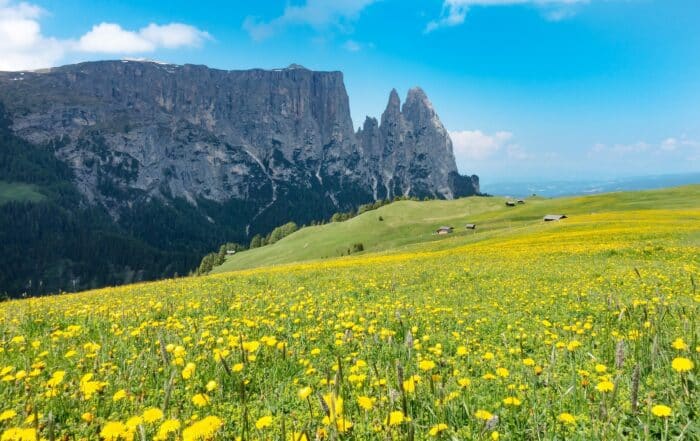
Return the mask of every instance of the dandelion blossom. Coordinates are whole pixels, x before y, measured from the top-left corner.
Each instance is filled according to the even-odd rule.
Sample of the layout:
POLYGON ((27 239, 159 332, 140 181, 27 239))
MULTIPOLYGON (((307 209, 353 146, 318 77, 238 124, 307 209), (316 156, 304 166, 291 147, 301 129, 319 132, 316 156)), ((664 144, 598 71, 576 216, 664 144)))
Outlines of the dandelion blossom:
POLYGON ((672 368, 680 373, 691 371, 694 367, 693 363, 690 359, 683 357, 676 357, 672 362, 672 368))
POLYGON ((671 416, 672 410, 671 408, 665 405, 654 405, 651 410, 652 414, 658 417, 667 417, 671 416))

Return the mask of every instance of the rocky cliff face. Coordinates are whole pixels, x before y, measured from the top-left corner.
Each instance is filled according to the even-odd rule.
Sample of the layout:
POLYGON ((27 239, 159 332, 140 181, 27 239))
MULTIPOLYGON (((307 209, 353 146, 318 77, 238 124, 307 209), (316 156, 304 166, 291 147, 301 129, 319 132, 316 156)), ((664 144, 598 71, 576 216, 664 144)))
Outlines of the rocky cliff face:
POLYGON ((180 66, 147 62, 113 61, 77 64, 38 72, 0 73, 0 98, 11 117, 13 133, 26 140, 50 149, 73 169, 75 184, 90 204, 102 206, 117 220, 136 204, 151 201, 185 200, 193 207, 200 207, 208 222, 222 222, 234 215, 244 219, 246 237, 289 220, 310 221, 376 199, 403 195, 449 198, 478 193, 478 179, 458 176, 450 139, 424 92, 418 88, 410 90, 402 109, 398 95, 393 90, 380 123, 369 117, 360 131, 355 134, 341 72, 313 72, 297 66, 278 70, 225 71, 190 65, 180 66), (225 215, 211 208, 212 204, 227 207, 225 215))

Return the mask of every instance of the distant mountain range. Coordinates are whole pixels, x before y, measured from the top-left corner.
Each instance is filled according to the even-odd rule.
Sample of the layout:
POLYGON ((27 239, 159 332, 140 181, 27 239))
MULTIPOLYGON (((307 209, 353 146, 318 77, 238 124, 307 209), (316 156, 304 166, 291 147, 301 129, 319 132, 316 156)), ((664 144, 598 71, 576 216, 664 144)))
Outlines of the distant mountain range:
POLYGON ((302 224, 329 218, 333 213, 349 211, 364 203, 401 196, 451 199, 480 193, 478 177, 458 174, 450 138, 424 91, 413 87, 402 106, 395 90, 380 120, 368 117, 359 131, 355 131, 341 72, 313 72, 297 65, 275 70, 224 71, 197 66, 123 60, 85 63, 31 72, 0 72, 0 136, 2 152, 0 179, 10 189, 18 183, 34 185, 43 198, 5 202, 0 208, 6 269, 0 271, 0 293, 41 292, 115 284, 182 273, 192 269, 201 256, 225 241, 247 242, 254 234, 264 234, 289 220, 302 224))
POLYGON ((618 191, 627 191, 653 189, 700 183, 700 173, 656 175, 609 179, 570 181, 528 181, 492 183, 483 184, 483 191, 489 194, 502 196, 523 197, 535 194, 550 197, 594 194, 618 191))

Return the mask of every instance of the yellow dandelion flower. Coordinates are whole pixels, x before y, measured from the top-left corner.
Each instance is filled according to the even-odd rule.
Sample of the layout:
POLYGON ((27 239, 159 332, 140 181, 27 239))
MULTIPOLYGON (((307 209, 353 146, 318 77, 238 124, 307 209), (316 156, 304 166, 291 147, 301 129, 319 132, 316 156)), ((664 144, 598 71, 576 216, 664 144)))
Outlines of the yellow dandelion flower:
POLYGON ((420 370, 428 372, 436 367, 436 365, 433 361, 429 360, 421 360, 418 365, 420 370))
POLYGON ((671 408, 665 405, 654 405, 651 409, 652 414, 658 417, 667 417, 671 416, 672 410, 671 408))
POLYGON ((387 421, 389 426, 397 426, 402 424, 406 419, 402 411, 393 411, 389 414, 387 421))
POLYGON ((614 385, 612 382, 608 381, 600 381, 596 386, 596 390, 597 390, 604 393, 606 392, 610 392, 614 390, 614 385))
POLYGON ((676 357, 672 362, 672 368, 680 373, 691 371, 694 367, 694 363, 690 359, 683 357, 676 357))
POLYGON ((110 441, 129 440, 132 438, 129 430, 127 426, 120 422, 112 421, 114 422, 107 422, 103 427, 100 433, 100 437, 106 441, 110 441))
POLYGON ((358 404, 362 409, 367 410, 371 410, 373 407, 374 403, 374 399, 371 398, 366 396, 359 396, 357 399, 358 404))
POLYGON ((197 394, 192 397, 192 402, 195 406, 200 407, 206 406, 210 403, 210 399, 208 395, 201 393, 197 394))
POLYGON ((297 392, 298 397, 302 400, 306 400, 310 395, 313 391, 311 387, 307 386, 302 388, 297 392))
POLYGON ((449 426, 447 424, 443 423, 439 423, 439 424, 432 426, 429 431, 429 435, 434 437, 438 436, 441 433, 447 430, 448 430, 449 426))
POLYGON ((490 420, 493 416, 493 414, 485 410, 480 409, 475 412, 475 417, 482 420, 486 421, 490 420))
POLYGON ((576 420, 576 419, 572 414, 564 412, 565 413, 560 413, 557 419, 560 422, 564 424, 571 425, 575 424, 576 420))
POLYGON ((255 423, 255 427, 260 430, 268 427, 272 425, 273 421, 273 417, 269 415, 265 415, 267 416, 260 417, 255 423))
POLYGON ((163 412, 157 408, 152 407, 145 410, 142 415, 143 419, 146 423, 153 423, 162 419, 163 419, 163 412))

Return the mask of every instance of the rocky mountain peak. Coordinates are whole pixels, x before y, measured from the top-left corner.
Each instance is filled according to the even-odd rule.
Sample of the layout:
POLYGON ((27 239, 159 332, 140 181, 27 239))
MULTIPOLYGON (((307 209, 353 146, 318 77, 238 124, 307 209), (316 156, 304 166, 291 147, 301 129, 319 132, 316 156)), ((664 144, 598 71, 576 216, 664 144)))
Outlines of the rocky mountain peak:
POLYGON ((51 147, 57 158, 72 167, 77 187, 90 204, 102 206, 117 220, 136 200, 185 200, 196 208, 210 203, 225 204, 239 200, 247 218, 246 236, 276 226, 282 220, 309 222, 375 199, 409 196, 453 197, 478 192, 477 186, 456 192, 447 176, 457 173, 451 142, 423 89, 411 88, 403 105, 396 90, 392 90, 380 121, 367 117, 361 130, 355 133, 342 72, 315 72, 294 64, 285 69, 232 71, 219 70, 197 65, 176 65, 120 60, 84 63, 24 74, 21 81, 16 81, 17 73, 0 73, 0 102, 4 102, 12 121, 13 133, 36 145, 51 147))

